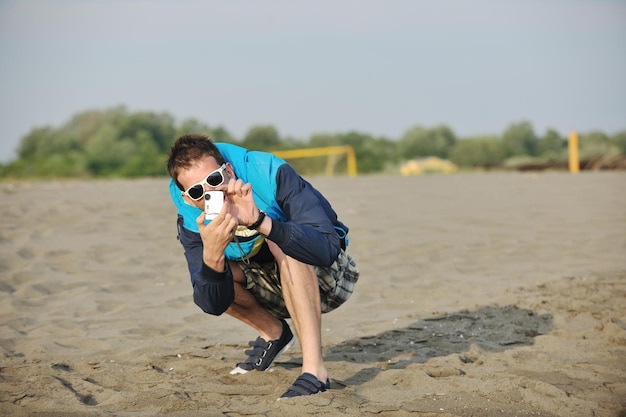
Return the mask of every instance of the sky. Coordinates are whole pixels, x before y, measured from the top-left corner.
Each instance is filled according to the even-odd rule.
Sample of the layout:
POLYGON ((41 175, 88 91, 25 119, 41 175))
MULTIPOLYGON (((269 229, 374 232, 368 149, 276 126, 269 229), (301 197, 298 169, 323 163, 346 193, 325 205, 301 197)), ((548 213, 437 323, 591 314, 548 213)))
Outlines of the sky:
POLYGON ((212 127, 221 126, 240 139, 252 126, 263 124, 274 125, 281 136, 307 140, 312 134, 358 132, 399 140, 410 127, 446 124, 460 138, 501 133, 514 122, 529 121, 539 136, 553 128, 565 136, 571 131, 586 132, 597 130, 612 134, 626 129, 626 0, 125 0, 0 0, 0 163, 14 160, 21 139, 36 127, 59 127, 74 115, 83 111, 124 105, 130 111, 166 112, 180 121, 192 117, 212 127))

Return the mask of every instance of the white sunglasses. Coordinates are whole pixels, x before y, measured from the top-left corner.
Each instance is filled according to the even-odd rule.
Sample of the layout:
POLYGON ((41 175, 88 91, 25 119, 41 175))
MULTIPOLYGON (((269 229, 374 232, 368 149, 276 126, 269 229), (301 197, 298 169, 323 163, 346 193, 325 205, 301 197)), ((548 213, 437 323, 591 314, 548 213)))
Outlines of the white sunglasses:
POLYGON ((224 183, 225 179, 223 172, 226 168, 226 164, 222 164, 221 167, 214 171, 213 171, 201 182, 193 185, 183 192, 194 201, 200 200, 204 195, 204 185, 207 184, 212 187, 217 187, 224 183))

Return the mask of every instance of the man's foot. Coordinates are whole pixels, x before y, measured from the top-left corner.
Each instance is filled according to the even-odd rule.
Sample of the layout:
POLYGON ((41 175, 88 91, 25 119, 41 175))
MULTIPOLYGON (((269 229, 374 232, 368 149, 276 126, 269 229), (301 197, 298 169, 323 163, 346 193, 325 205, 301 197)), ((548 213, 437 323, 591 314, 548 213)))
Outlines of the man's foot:
POLYGON ((245 351, 248 357, 244 362, 238 364, 230 373, 231 375, 238 374, 244 374, 250 371, 255 370, 263 371, 270 367, 276 358, 289 349, 294 343, 294 337, 288 325, 285 320, 281 320, 283 326, 283 330, 279 339, 269 341, 265 341, 263 338, 259 337, 254 341, 250 341, 249 345, 253 348, 245 351))
POLYGON ((304 373, 299 376, 294 383, 279 399, 290 398, 300 396, 312 395, 323 392, 330 389, 330 381, 327 379, 325 383, 319 380, 313 375, 309 373, 304 373))

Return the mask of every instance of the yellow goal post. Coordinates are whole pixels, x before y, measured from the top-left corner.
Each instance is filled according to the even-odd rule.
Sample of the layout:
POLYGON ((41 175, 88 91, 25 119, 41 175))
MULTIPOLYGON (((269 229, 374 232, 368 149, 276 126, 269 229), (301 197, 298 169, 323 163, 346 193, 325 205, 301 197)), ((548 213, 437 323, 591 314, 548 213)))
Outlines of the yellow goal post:
POLYGON ((357 165, 355 151, 351 146, 335 146, 312 148, 307 148, 287 150, 272 151, 273 154, 283 159, 291 159, 309 157, 329 156, 327 164, 326 175, 332 176, 335 161, 334 157, 341 155, 346 155, 348 175, 352 177, 357 176, 357 165))

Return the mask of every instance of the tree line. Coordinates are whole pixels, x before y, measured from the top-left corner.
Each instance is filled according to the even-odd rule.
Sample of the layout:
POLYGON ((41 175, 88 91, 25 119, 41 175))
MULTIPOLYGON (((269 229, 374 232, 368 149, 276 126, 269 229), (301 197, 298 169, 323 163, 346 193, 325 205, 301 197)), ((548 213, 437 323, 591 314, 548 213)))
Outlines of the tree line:
MULTIPOLYGON (((243 138, 236 138, 222 126, 213 127, 194 118, 186 119, 179 123, 168 113, 130 112, 123 105, 109 109, 85 111, 75 115, 59 127, 48 126, 36 128, 22 138, 17 150, 18 158, 6 164, 0 164, 0 178, 121 177, 166 176, 165 162, 169 148, 177 136, 187 133, 204 133, 214 141, 232 143, 254 150, 268 151, 328 146, 349 145, 353 147, 357 157, 359 173, 395 172, 403 162, 421 157, 434 156, 450 160, 465 169, 493 169, 510 167, 529 162, 537 163, 567 160, 567 138, 553 128, 538 136, 530 122, 524 121, 513 123, 500 135, 459 138, 446 124, 432 127, 416 126, 409 129, 399 138, 376 137, 365 133, 353 131, 345 133, 314 134, 307 140, 281 136, 273 125, 258 125, 250 128, 243 138)), ((598 157, 626 155, 626 130, 610 135, 597 131, 579 134, 581 159, 598 157)), ((303 175, 322 173, 326 162, 325 158, 289 161, 303 175)), ((345 168, 345 161, 339 161, 337 169, 345 168)))

